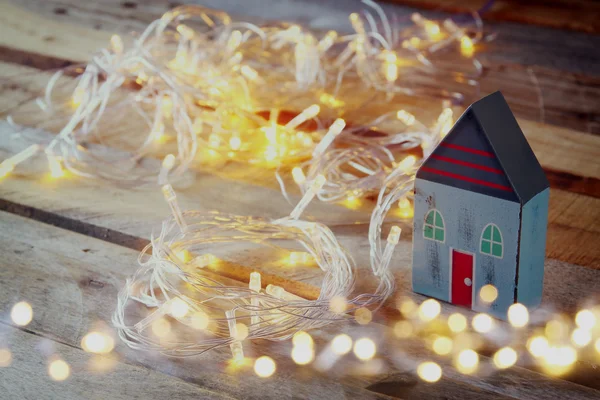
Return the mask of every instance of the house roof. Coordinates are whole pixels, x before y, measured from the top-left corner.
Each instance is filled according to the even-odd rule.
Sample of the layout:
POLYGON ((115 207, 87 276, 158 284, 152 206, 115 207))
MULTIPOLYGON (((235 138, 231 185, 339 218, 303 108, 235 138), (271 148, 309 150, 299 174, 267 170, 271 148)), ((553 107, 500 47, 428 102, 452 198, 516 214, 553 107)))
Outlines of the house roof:
POLYGON ((472 104, 459 119, 451 130, 418 171, 417 178, 436 182, 500 198, 525 204, 537 194, 549 187, 545 174, 527 141, 501 92, 496 92, 472 104))

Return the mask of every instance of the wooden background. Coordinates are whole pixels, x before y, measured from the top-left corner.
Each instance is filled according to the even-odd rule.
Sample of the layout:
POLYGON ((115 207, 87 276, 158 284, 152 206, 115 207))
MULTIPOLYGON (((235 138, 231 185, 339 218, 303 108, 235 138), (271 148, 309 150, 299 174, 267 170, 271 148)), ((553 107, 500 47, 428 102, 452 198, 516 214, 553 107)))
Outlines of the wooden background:
MULTIPOLYGON (((458 373, 447 359, 438 359, 444 370, 444 378, 434 385, 421 382, 414 376, 414 359, 435 358, 418 339, 404 342, 381 338, 379 358, 389 366, 383 374, 356 373, 358 365, 348 362, 344 376, 327 376, 294 365, 289 356, 291 344, 259 342, 244 345, 252 355, 268 354, 276 360, 279 369, 271 379, 261 380, 249 370, 231 372, 225 368, 230 350, 221 349, 193 359, 175 360, 134 352, 118 342, 114 356, 103 358, 112 367, 104 373, 90 371, 90 363, 99 361, 82 350, 80 340, 97 321, 109 323, 119 289, 136 268, 137 252, 147 243, 151 232, 169 212, 158 190, 125 190, 97 181, 72 179, 48 180, 43 159, 19 168, 0 183, 0 344, 13 351, 12 366, 0 369, 1 398, 281 398, 474 398, 563 399, 600 397, 599 358, 591 353, 579 360, 573 372, 559 379, 546 376, 533 367, 523 366, 482 376, 466 376, 458 373), (52 382, 46 372, 48 354, 58 353, 72 366, 72 376, 66 382, 52 382), (23 329, 12 324, 9 314, 13 304, 24 299, 33 305, 34 321, 23 329)), ((551 183, 551 192, 544 302, 566 313, 572 313, 600 288, 600 68, 599 7, 595 2, 554 0, 551 4, 497 1, 488 13, 487 29, 498 33, 498 39, 481 53, 487 73, 481 85, 484 92, 500 89, 506 92, 522 126, 551 183), (542 94, 544 113, 540 112, 538 90, 542 94)), ((4 113, 36 96, 53 69, 88 60, 95 50, 106 46, 111 34, 138 30, 178 3, 155 0, 129 1, 22 0, 0 3, 0 110, 4 113)), ((273 217, 287 214, 291 208, 277 191, 271 172, 241 170, 232 164, 217 172, 197 171, 196 183, 179 194, 183 207, 273 217)), ((277 0, 213 1, 196 2, 249 18, 295 20, 313 28, 348 30, 347 15, 362 8, 358 2, 338 0, 277 0)), ((309 213, 329 223, 344 245, 352 249, 359 267, 358 291, 370 290, 366 215, 340 206, 314 203, 309 213)), ((277 269, 257 262, 258 255, 246 254, 227 270, 214 271, 235 283, 247 282, 250 271, 260 269, 265 283, 276 283, 297 294, 313 299, 318 293, 320 274, 312 268, 277 269)), ((385 5, 386 11, 396 13, 403 24, 417 6, 432 17, 481 8, 483 1, 397 0, 385 5)), ((340 325, 313 332, 320 348, 338 332, 387 335, 395 315, 393 299, 370 326, 340 325)), ((405 234, 393 260, 399 290, 419 302, 423 297, 410 293, 410 221, 402 222, 405 234)), ((6 123, 0 121, 0 160, 25 146, 6 123)), ((452 306, 443 305, 444 315, 453 311, 452 306)))

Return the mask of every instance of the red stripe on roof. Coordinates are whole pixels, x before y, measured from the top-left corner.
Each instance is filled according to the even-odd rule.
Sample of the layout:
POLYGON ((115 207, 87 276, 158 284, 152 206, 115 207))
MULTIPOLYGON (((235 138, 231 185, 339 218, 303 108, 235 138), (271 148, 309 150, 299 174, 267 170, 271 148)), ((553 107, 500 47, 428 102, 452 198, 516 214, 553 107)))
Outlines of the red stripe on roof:
POLYGON ((482 171, 491 172, 497 174, 503 174, 503 171, 495 168, 480 165, 460 160, 448 157, 441 156, 433 154, 431 158, 438 160, 455 164, 472 168, 482 170, 482 171))
POLYGON ((487 157, 494 158, 495 156, 493 153, 485 151, 474 149, 467 147, 454 144, 446 143, 441 143, 440 146, 462 151, 487 157))
POLYGON ((513 191, 511 187, 506 186, 493 183, 473 178, 457 174, 436 169, 423 166, 419 169, 425 172, 429 172, 435 174, 448 177, 465 181, 485 186, 501 190, 508 191, 512 192, 513 191))

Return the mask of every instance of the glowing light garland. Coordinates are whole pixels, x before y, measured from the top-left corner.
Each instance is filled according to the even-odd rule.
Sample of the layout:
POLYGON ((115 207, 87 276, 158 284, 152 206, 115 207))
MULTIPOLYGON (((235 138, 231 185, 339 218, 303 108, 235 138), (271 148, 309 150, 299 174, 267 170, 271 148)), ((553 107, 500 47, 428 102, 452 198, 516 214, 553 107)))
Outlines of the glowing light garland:
MULTIPOLYGON (((327 177, 327 187, 317 195, 324 201, 338 201, 349 196, 357 197, 378 189, 396 164, 395 158, 414 148, 432 146, 443 126, 428 128, 405 110, 387 112, 370 122, 345 127, 343 122, 328 122, 341 114, 348 118, 366 102, 385 104, 394 94, 436 96, 456 103, 462 100, 462 93, 444 89, 450 81, 455 86, 475 87, 482 68, 477 60, 459 53, 465 42, 473 44, 483 39, 481 21, 474 15, 472 26, 458 26, 449 19, 440 25, 417 14, 413 15, 414 26, 401 31, 390 23, 380 7, 370 0, 363 0, 375 13, 352 14, 349 18, 356 33, 343 36, 332 30, 321 37, 296 25, 282 24, 259 25, 233 21, 226 13, 195 6, 178 6, 150 24, 138 37, 126 41, 114 34, 109 49, 104 49, 86 66, 59 71, 49 81, 44 96, 36 100, 45 115, 37 127, 50 130, 58 128, 56 137, 49 142, 27 150, 0 164, 0 173, 5 176, 18 164, 43 150, 53 177, 60 177, 64 166, 75 175, 106 179, 122 185, 132 186, 156 183, 161 166, 148 160, 175 154, 169 176, 170 182, 190 178, 189 169, 196 160, 207 164, 228 159, 270 168, 301 164, 310 180, 320 173, 327 177), (456 52, 456 58, 467 62, 438 62, 433 57, 443 49, 456 52), (116 141, 127 148, 119 151, 109 148, 116 141), (471 65, 462 71, 457 65, 471 65), (358 92, 364 100, 355 99, 358 92)), ((13 115, 8 121, 17 123, 20 115, 13 115)), ((442 115, 448 120, 448 109, 442 115)))
MULTIPOLYGON (((400 230, 397 226, 391 229, 383 256, 373 250, 376 260, 372 260, 373 273, 381 282, 374 293, 360 295, 348 300, 344 312, 339 313, 329 307, 333 298, 349 298, 354 286, 354 265, 351 258, 340 245, 332 232, 325 225, 299 219, 306 206, 322 188, 325 182, 322 175, 311 182, 309 190, 288 217, 271 221, 259 218, 228 215, 218 213, 182 212, 177 205, 176 196, 169 183, 162 188, 174 216, 164 222, 161 231, 142 252, 139 258, 140 267, 118 295, 118 303, 113 322, 122 340, 132 348, 152 350, 179 357, 195 355, 219 346, 230 345, 234 360, 244 359, 242 340, 263 338, 273 340, 285 340, 301 331, 320 327, 333 321, 349 319, 346 314, 380 305, 393 291, 393 276, 389 270, 392 253, 400 238, 400 230), (263 290, 260 273, 252 272, 248 288, 224 283, 205 272, 206 267, 217 261, 214 256, 205 252, 209 247, 213 253, 216 247, 243 242, 274 246, 283 243, 296 242, 311 255, 325 274, 319 296, 316 300, 307 300, 288 292, 281 287, 269 284, 263 290), (165 316, 191 328, 198 328, 204 332, 199 339, 197 334, 184 341, 182 337, 164 340, 170 331, 170 325, 165 316), (132 301, 152 310, 148 315, 134 323, 126 315, 126 310, 132 301), (198 325, 197 315, 205 322, 198 325), (240 324, 246 332, 240 336, 240 324)), ((299 363, 309 363, 310 359, 299 358, 299 363)))
MULTIPOLYGON (((194 6, 180 6, 162 16, 132 41, 113 35, 109 49, 104 49, 88 64, 55 73, 37 103, 44 114, 39 129, 58 130, 52 141, 32 145, 0 163, 1 178, 30 158, 43 153, 54 178, 64 176, 63 167, 79 176, 105 179, 127 186, 159 183, 173 214, 139 257, 140 268, 120 293, 113 321, 121 338, 133 348, 154 350, 180 357, 202 353, 216 347, 229 345, 235 360, 244 357, 242 341, 260 338, 282 340, 293 337, 292 359, 301 366, 315 361, 323 369, 353 350, 359 360, 371 360, 378 348, 371 339, 338 335, 318 357, 308 330, 339 320, 349 320, 352 312, 360 324, 371 322, 371 311, 393 293, 394 281, 389 266, 401 230, 392 227, 384 244, 381 237, 385 217, 396 203, 404 215, 411 216, 410 193, 418 167, 452 125, 451 105, 462 102, 462 93, 451 88, 461 84, 474 88, 483 68, 473 56, 476 44, 484 40, 481 20, 474 14, 472 26, 461 26, 449 19, 438 23, 414 13, 413 26, 399 31, 372 0, 362 1, 375 13, 351 14, 350 20, 355 32, 347 36, 331 31, 320 37, 293 24, 258 25, 234 21, 225 13, 194 6), (289 170, 304 196, 288 217, 277 220, 180 210, 172 183, 189 178, 188 170, 197 161, 207 164, 226 159, 276 169, 284 195, 288 196, 280 173, 289 170), (250 274, 248 288, 231 284, 211 273, 211 266, 223 262, 205 250, 244 242, 287 248, 291 242, 305 251, 290 254, 290 265, 314 259, 325 275, 318 299, 305 300, 276 285, 263 285, 258 271, 250 274), (379 191, 369 229, 370 263, 379 284, 375 293, 352 296, 354 277, 353 261, 326 225, 299 219, 313 197, 326 202, 351 201, 379 191), (371 121, 356 123, 355 112, 368 102, 382 106, 395 95, 433 96, 447 100, 435 125, 428 126, 404 109, 387 111, 371 121), (128 148, 120 152, 110 147, 116 133, 128 148), (435 59, 442 50, 450 50, 450 60, 435 59), (142 314, 128 314, 134 303, 142 306, 142 314), (171 329, 173 321, 192 332, 171 329), (423 156, 408 153, 421 147, 423 156), (162 165, 147 160, 163 158, 162 165), (127 125, 128 119, 137 119, 137 124, 127 125)), ((514 304, 507 312, 512 331, 502 328, 486 314, 477 314, 470 322, 460 312, 448 316, 446 329, 430 341, 436 355, 452 357, 459 372, 475 374, 481 361, 476 351, 483 339, 496 338, 500 346, 490 361, 498 369, 510 368, 529 354, 546 372, 559 375, 569 372, 579 354, 592 346, 600 353, 597 306, 580 310, 573 323, 546 310, 531 316, 524 305, 514 304), (524 346, 520 336, 530 323, 545 327, 531 332, 524 346)), ((398 303, 405 320, 398 321, 393 330, 399 339, 411 337, 440 322, 440 304, 431 298, 418 306, 409 300, 398 303)), ((82 338, 82 347, 88 352, 101 354, 113 351, 113 337, 101 331, 92 331, 82 338)), ((426 382, 436 382, 443 376, 440 365, 427 360, 416 367, 417 374, 426 382)), ((10 312, 13 323, 24 327, 33 320, 32 306, 19 301, 10 312)), ((70 365, 58 357, 49 360, 48 373, 57 382, 70 377, 70 365)), ((276 372, 275 360, 262 356, 253 365, 258 376, 268 377, 276 372)), ((479 293, 483 302, 493 303, 498 290, 489 284, 479 293)), ((0 365, 11 365, 12 352, 0 348, 0 365)), ((20 115, 14 115, 7 120, 16 126, 20 115)))

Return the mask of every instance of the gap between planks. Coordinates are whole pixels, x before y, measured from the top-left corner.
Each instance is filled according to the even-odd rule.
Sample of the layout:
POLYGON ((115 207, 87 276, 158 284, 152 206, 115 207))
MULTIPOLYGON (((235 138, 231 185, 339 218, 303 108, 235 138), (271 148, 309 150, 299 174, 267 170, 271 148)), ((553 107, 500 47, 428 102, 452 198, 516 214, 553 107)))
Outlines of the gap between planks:
MULTIPOLYGON (((545 106, 544 121, 596 134, 600 133, 600 81, 594 72, 596 68, 593 60, 588 59, 594 48, 591 37, 588 41, 580 38, 565 39, 558 33, 551 35, 544 33, 539 37, 529 34, 520 34, 535 44, 533 49, 505 42, 511 39, 519 44, 521 37, 513 37, 520 30, 503 28, 499 36, 498 49, 483 50, 485 73, 481 83, 481 93, 492 92, 501 87, 517 115, 533 120, 542 118, 538 105, 537 86, 532 80, 532 73, 538 82, 545 106), (588 62, 592 65, 585 74, 556 69, 558 62, 555 58, 565 57, 562 53, 554 51, 556 41, 569 40, 570 47, 581 52, 566 59, 573 64, 588 62), (516 54, 508 60, 494 58, 511 52, 516 54), (524 57, 535 57, 543 54, 542 60, 524 60, 524 57), (540 43, 544 44, 542 49, 535 47, 540 43), (505 36, 509 38, 500 43, 505 36)), ((168 9, 162 2, 138 4, 135 10, 123 14, 121 2, 104 1, 97 4, 45 1, 41 5, 39 0, 24 0, 17 5, 5 4, 0 20, 5 19, 5 23, 0 23, 0 45, 22 51, 81 62, 89 60, 90 53, 107 45, 111 33, 106 31, 129 34, 131 30, 139 30, 168 9), (56 7, 62 10, 73 10, 73 16, 68 13, 55 14, 56 7), (99 26, 102 30, 93 30, 91 26, 99 26), (18 26, 13 21, 21 21, 18 26)), ((346 6, 340 3, 318 13, 317 19, 335 25, 340 18, 345 21, 350 10, 339 11, 346 6)), ((39 64, 39 57, 33 55, 30 62, 39 64)), ((23 54, 19 53, 12 57, 25 61, 23 54)), ((49 65, 56 65, 60 62, 50 61, 49 65)), ((316 9, 311 9, 310 14, 314 14, 316 9)), ((403 8, 402 13, 410 12, 403 8)), ((222 4, 226 8, 232 5, 222 4)))
MULTIPOLYGON (((559 379, 554 379, 520 367, 483 376, 468 376, 457 373, 445 358, 434 356, 444 369, 445 378, 435 386, 414 380, 414 361, 432 357, 420 340, 403 342, 398 348, 381 343, 380 355, 391 368, 389 376, 322 376, 309 369, 294 366, 289 357, 290 344, 261 341, 246 344, 249 354, 268 354, 275 358, 280 367, 277 374, 270 380, 262 380, 249 373, 241 375, 224 373, 220 370, 230 355, 227 347, 214 350, 208 364, 203 356, 182 360, 159 358, 140 352, 136 352, 117 341, 117 353, 124 356, 125 364, 142 365, 220 393, 253 398, 281 396, 310 397, 327 395, 332 398, 372 398, 383 397, 362 388, 367 387, 385 394, 406 398, 413 398, 418 395, 428 398, 445 398, 450 392, 460 397, 489 399, 512 397, 522 399, 552 398, 571 399, 595 398, 599 394, 596 390, 559 379), (395 354, 401 362, 395 366, 389 354, 395 354)), ((79 343, 90 325, 97 320, 110 321, 117 292, 125 278, 134 270, 126 261, 135 255, 133 251, 5 213, 0 213, 0 225, 10 226, 12 230, 0 229, 0 246, 6 257, 1 261, 3 281, 12 282, 0 294, 0 303, 5 304, 25 299, 32 303, 34 310, 34 320, 26 329, 51 339, 58 338, 67 346, 79 349, 79 343), (83 257, 72 257, 80 250, 83 257)), ((333 325, 312 332, 318 347, 322 349, 340 330, 333 325)), ((372 331, 373 326, 344 325, 341 330, 355 336, 363 334, 380 336, 372 331)), ((354 369, 351 360, 346 359, 348 370, 354 369)), ((230 280, 229 284, 240 284, 230 280)))

